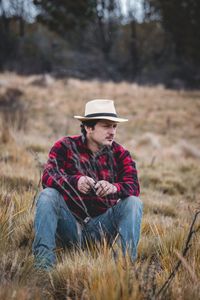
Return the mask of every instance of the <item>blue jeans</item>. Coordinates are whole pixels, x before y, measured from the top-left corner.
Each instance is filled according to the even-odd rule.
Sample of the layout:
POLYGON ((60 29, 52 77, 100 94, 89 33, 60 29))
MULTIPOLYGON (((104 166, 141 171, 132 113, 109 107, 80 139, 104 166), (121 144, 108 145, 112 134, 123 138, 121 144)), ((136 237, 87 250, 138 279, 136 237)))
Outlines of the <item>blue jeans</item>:
POLYGON ((122 251, 124 255, 128 252, 133 262, 136 258, 137 254, 137 247, 140 235, 140 228, 142 216, 142 204, 139 198, 134 196, 130 196, 120 201, 114 206, 110 208, 104 213, 96 217, 92 218, 85 224, 81 230, 77 221, 68 208, 67 205, 62 196, 56 189, 50 188, 45 188, 39 195, 36 206, 36 210, 34 226, 35 230, 35 237, 33 245, 33 253, 35 257, 37 267, 46 268, 52 267, 56 262, 56 256, 54 251, 56 247, 56 237, 59 238, 64 246, 81 247, 85 241, 91 240, 94 241, 101 241, 102 234, 107 237, 109 241, 114 240, 118 233, 121 241, 122 251))

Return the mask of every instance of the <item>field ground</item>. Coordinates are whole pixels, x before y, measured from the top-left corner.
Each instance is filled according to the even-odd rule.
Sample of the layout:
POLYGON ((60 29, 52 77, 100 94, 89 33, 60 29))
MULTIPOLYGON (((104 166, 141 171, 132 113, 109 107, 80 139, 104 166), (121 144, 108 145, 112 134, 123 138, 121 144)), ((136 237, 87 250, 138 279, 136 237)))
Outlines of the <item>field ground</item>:
MULTIPOLYGON (((178 91, 168 90, 161 86, 153 87, 144 87, 124 82, 119 83, 91 81, 83 81, 69 78, 56 80, 47 75, 24 77, 9 73, 1 73, 0 78, 0 205, 0 299, 110 299, 200 299, 200 243, 199 232, 191 237, 189 249, 185 258, 182 252, 194 215, 200 208, 200 91, 178 91), (141 198, 144 203, 144 212, 141 237, 137 262, 133 265, 121 257, 116 264, 112 258, 112 252, 106 245, 87 251, 68 252, 58 251, 58 264, 56 269, 48 274, 34 269, 31 248, 33 233, 34 198, 40 186, 41 169, 47 158, 49 148, 58 137, 68 134, 77 134, 79 130, 79 122, 73 119, 73 115, 83 113, 84 102, 97 98, 111 98, 115 100, 119 116, 129 117, 129 122, 118 127, 117 140, 130 150, 137 163, 141 188, 141 198), (181 265, 166 291, 157 294, 179 259, 181 265)), ((200 224, 199 215, 193 229, 198 231, 200 224)))

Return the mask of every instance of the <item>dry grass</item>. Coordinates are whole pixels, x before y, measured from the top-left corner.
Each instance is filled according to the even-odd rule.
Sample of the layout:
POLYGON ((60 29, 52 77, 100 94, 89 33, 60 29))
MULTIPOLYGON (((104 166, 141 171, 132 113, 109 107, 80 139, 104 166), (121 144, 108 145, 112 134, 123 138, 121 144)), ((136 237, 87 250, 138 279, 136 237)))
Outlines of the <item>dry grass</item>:
POLYGON ((47 85, 32 84, 36 77, 24 77, 9 73, 0 74, 0 80, 4 79, 5 84, 0 86, 0 232, 0 299, 59 299, 155 299, 155 295, 168 277, 179 258, 182 264, 166 293, 161 295, 160 299, 199 299, 200 291, 200 239, 198 235, 193 236, 190 249, 185 258, 181 256, 182 251, 195 210, 200 207, 200 142, 199 137, 200 121, 199 117, 200 107, 200 91, 177 91, 165 90, 162 86, 154 87, 142 87, 124 82, 116 84, 111 82, 83 81, 72 79, 53 80, 47 85), (58 252, 59 263, 54 271, 48 274, 34 269, 31 248, 34 234, 33 229, 34 211, 32 207, 34 197, 38 189, 38 184, 42 165, 46 160, 49 148, 59 136, 79 133, 79 124, 73 118, 73 114, 82 114, 84 105, 87 99, 100 98, 114 98, 120 115, 129 117, 129 123, 119 126, 117 140, 127 146, 137 161, 142 192, 141 197, 144 202, 144 215, 137 262, 133 265, 120 256, 118 262, 114 261, 111 250, 106 244, 90 251, 58 252))

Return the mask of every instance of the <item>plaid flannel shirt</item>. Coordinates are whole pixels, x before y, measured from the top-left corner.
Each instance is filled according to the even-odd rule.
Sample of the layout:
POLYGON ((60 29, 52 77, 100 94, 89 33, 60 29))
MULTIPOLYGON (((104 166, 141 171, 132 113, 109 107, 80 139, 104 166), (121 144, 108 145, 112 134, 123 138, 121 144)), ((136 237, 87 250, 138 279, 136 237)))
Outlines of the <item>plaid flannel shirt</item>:
POLYGON ((51 149, 49 154, 49 158, 45 166, 42 178, 42 183, 43 187, 51 187, 57 189, 62 195, 73 215, 79 220, 83 220, 87 217, 94 217, 103 213, 110 207, 116 204, 118 200, 132 195, 139 196, 140 190, 135 163, 131 157, 129 152, 116 142, 113 142, 111 147, 105 146, 98 152, 94 154, 87 147, 86 141, 83 135, 78 136, 64 137, 58 140, 51 149), (113 184, 117 187, 117 192, 104 197, 100 197, 95 194, 95 189, 92 189, 88 194, 84 194, 78 191, 77 186, 77 182, 81 176, 88 176, 94 179, 96 182, 100 180, 105 180, 113 184))

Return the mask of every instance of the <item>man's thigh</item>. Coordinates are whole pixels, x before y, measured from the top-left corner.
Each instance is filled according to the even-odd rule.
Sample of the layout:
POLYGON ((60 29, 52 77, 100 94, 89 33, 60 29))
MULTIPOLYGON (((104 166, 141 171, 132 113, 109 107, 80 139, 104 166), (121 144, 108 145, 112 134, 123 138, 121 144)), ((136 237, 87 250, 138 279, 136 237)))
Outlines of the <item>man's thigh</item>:
POLYGON ((57 231, 57 240, 62 242, 63 246, 67 247, 75 245, 79 245, 81 237, 81 234, 78 222, 69 209, 66 203, 63 201, 61 206, 60 208, 60 212, 58 220, 57 231))

